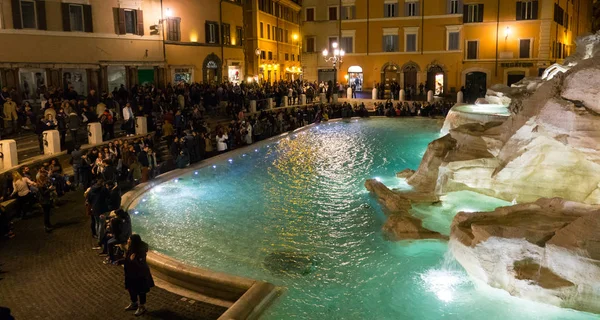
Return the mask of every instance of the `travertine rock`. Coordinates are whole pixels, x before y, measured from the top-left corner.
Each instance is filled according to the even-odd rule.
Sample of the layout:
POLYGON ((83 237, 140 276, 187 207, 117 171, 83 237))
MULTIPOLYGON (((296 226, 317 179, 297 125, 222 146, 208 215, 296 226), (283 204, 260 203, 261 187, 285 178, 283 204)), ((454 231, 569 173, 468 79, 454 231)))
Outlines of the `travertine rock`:
POLYGON ((389 217, 382 228, 384 236, 389 240, 395 241, 406 240, 433 239, 447 240, 448 237, 434 231, 432 231, 422 227, 422 221, 414 217, 405 215, 395 214, 389 217))
POLYGON ((492 212, 460 213, 454 218, 451 229, 450 248, 455 257, 471 275, 495 287, 504 289, 513 295, 551 304, 592 312, 600 312, 600 248, 598 244, 600 240, 600 206, 582 204, 557 198, 551 199, 544 198, 535 202, 499 208, 492 212))

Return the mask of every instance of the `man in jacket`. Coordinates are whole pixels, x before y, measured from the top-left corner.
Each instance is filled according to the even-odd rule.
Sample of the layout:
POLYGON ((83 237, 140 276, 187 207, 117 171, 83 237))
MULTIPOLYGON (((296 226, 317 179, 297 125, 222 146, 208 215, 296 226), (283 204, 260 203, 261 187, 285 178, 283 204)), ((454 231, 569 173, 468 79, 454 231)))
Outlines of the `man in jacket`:
POLYGON ((141 182, 147 182, 149 179, 149 162, 148 155, 147 150, 148 152, 148 147, 145 147, 139 152, 138 157, 138 161, 141 167, 142 177, 141 182))
POLYGON ((7 124, 10 123, 11 129, 11 133, 15 133, 16 131, 16 122, 18 118, 16 110, 17 110, 17 106, 15 102, 14 101, 13 102, 11 97, 7 97, 5 102, 3 106, 3 111, 5 127, 6 128, 8 127, 7 124))
POLYGON ((78 145, 78 138, 77 140, 78 133, 79 128, 80 130, 81 124, 81 120, 79 116, 73 110, 68 116, 68 126, 71 136, 74 145, 78 145))

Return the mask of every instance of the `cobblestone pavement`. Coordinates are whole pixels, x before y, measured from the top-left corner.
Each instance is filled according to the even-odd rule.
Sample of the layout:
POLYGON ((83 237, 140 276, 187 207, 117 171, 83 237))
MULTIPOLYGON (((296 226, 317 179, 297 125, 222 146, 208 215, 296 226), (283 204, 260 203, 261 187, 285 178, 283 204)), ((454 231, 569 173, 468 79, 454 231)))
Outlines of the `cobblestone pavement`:
POLYGON ((82 192, 72 192, 61 199, 60 208, 55 208, 51 219, 56 228, 51 234, 44 233, 42 216, 39 212, 29 219, 15 222, 16 237, 10 240, 0 240, 0 278, 0 306, 10 308, 13 316, 18 320, 25 319, 101 319, 105 320, 118 319, 216 319, 224 312, 225 308, 187 299, 156 287, 148 294, 147 313, 141 317, 135 317, 132 312, 124 312, 124 308, 129 302, 128 295, 123 286, 123 271, 121 267, 102 264, 102 257, 97 256, 98 252, 91 249, 93 245, 88 218, 84 213, 82 192))

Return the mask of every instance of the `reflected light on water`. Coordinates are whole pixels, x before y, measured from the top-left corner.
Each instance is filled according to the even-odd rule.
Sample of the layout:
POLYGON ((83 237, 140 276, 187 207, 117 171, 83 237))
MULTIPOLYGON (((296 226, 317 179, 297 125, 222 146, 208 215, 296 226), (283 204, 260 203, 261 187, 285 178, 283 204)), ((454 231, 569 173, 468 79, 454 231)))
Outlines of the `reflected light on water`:
POLYGON ((435 294, 438 299, 444 302, 449 302, 454 301, 456 289, 463 283, 468 280, 464 274, 454 271, 435 269, 431 269, 420 276, 427 290, 435 294))

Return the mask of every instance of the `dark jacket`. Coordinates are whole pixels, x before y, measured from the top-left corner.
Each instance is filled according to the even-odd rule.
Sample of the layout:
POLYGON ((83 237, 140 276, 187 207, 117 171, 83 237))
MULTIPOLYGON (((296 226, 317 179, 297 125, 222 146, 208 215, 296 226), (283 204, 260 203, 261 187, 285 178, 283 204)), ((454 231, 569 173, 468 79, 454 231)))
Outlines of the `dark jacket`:
POLYGON ((81 124, 81 120, 79 116, 75 113, 70 113, 68 117, 68 128, 71 130, 77 130, 80 128, 81 124))
POLYGON ((93 216, 98 216, 107 212, 108 212, 108 202, 106 201, 108 194, 107 190, 102 186, 98 186, 94 185, 90 190, 88 196, 88 203, 90 204, 93 216))
POLYGON ((149 167, 149 165, 148 156, 146 152, 142 150, 139 154, 138 157, 138 161, 142 167, 149 167))
POLYGON ((124 261, 125 285, 126 289, 139 293, 146 293, 150 291, 150 288, 154 287, 154 282, 146 261, 146 256, 148 249, 147 244, 143 243, 142 249, 137 252, 128 251, 125 256, 124 261), (135 253, 135 257, 133 260, 129 258, 135 253))
POLYGON ((119 187, 118 186, 113 188, 109 191, 108 202, 108 207, 109 211, 116 210, 120 208, 121 202, 121 192, 119 187))

